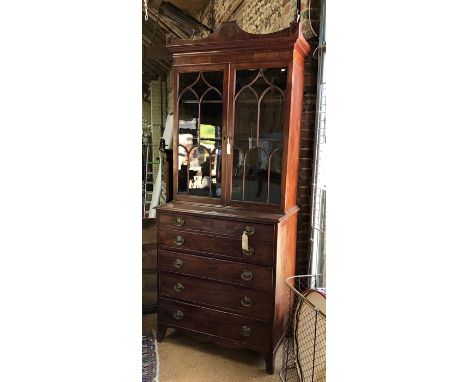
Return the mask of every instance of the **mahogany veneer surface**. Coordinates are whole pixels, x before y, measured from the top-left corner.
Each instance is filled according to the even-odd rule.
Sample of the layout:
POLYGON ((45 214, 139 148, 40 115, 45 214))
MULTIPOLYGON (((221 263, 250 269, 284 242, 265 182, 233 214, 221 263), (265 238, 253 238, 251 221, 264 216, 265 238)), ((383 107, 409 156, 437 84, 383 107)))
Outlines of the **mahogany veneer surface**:
MULTIPOLYGON (((300 32, 300 25, 294 22, 284 30, 270 34, 256 35, 242 31, 233 21, 222 24, 211 36, 198 40, 184 40, 169 38, 166 44, 173 55, 174 71, 174 132, 173 149, 173 202, 157 207, 158 325, 158 341, 163 340, 167 327, 173 327, 227 347, 243 347, 255 350, 264 355, 267 372, 273 374, 274 356, 281 342, 284 331, 284 321, 288 307, 286 279, 294 274, 298 209, 296 205, 299 153, 299 141, 304 70, 304 59, 310 48, 300 32), (270 140, 281 143, 282 151, 280 164, 276 171, 275 182, 281 182, 279 202, 258 202, 233 196, 235 172, 231 144, 236 145, 236 76, 239 71, 254 70, 261 74, 269 68, 281 69, 287 76, 282 86, 284 111, 277 129, 271 132, 270 140), (186 90, 198 96, 189 84, 184 84, 185 89, 179 89, 179 83, 192 74, 201 79, 201 73, 215 71, 223 75, 222 86, 218 84, 222 107, 217 112, 216 122, 195 118, 184 116, 184 106, 179 109, 179 99, 186 90), (196 167, 200 164, 186 165, 197 155, 192 148, 200 144, 198 136, 201 123, 214 125, 221 131, 217 142, 221 163, 210 154, 213 166, 218 166, 216 180, 210 175, 210 189, 217 192, 205 195, 188 184, 190 171, 204 175, 196 167), (179 146, 179 119, 187 122, 184 118, 196 121, 194 126, 182 125, 180 134, 193 135, 191 147, 179 146), (187 179, 179 175, 183 164, 187 170, 187 179), (242 244, 242 234, 248 232, 247 243, 242 244), (180 149, 186 152, 186 159, 181 159, 180 149)), ((153 264, 153 248, 147 248, 146 264, 153 264)), ((254 120, 252 112, 245 120, 254 120)), ((248 171, 244 160, 244 174, 248 171)), ((260 102, 257 111, 260 116, 260 102)), ((257 146, 259 138, 257 125, 257 146)))

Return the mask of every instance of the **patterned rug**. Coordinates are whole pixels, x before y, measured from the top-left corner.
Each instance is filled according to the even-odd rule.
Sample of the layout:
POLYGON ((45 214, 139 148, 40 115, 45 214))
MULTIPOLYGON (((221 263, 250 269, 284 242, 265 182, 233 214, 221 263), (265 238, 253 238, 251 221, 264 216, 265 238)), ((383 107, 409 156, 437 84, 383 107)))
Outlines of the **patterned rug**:
POLYGON ((157 343, 154 332, 150 332, 142 336, 142 382, 159 382, 159 359, 157 349, 157 343))

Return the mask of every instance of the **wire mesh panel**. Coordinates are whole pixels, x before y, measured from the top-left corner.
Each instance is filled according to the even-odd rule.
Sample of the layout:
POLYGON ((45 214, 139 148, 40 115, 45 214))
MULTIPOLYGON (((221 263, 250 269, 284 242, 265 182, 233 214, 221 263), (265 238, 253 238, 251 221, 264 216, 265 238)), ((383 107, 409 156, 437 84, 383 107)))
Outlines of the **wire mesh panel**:
POLYGON ((288 278, 286 282, 289 288, 289 307, 285 330, 285 338, 283 346, 283 359, 280 377, 283 382, 326 382, 326 323, 325 290, 321 288, 315 288, 318 275, 302 275, 288 278))

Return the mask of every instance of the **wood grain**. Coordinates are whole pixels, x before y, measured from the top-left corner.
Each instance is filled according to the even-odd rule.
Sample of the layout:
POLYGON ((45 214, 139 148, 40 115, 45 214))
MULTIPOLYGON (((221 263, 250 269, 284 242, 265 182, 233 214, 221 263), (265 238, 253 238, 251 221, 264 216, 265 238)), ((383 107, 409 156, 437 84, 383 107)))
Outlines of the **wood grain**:
POLYGON ((240 238, 247 226, 254 228, 255 232, 249 237, 252 239, 272 242, 274 239, 274 226, 271 224, 261 224, 255 223, 247 224, 243 218, 241 221, 234 221, 212 218, 207 218, 203 216, 185 214, 181 210, 178 214, 176 210, 170 213, 160 209, 160 229, 170 229, 179 228, 188 231, 198 231, 202 233, 213 233, 240 238), (179 227, 175 225, 175 219, 178 218, 183 219, 183 224, 179 227))
POLYGON ((166 271, 195 276, 218 281, 245 286, 255 289, 269 291, 273 290, 273 273, 272 268, 237 262, 210 258, 182 253, 171 252, 160 250, 158 256, 158 269, 161 271, 166 271), (251 280, 244 280, 241 275, 243 271, 248 271, 253 273, 251 280), (178 268, 173 264, 177 260, 182 261, 183 265, 178 268))
POLYGON ((237 260, 248 263, 272 266, 274 263, 274 258, 273 243, 261 241, 254 238, 249 238, 249 250, 248 254, 244 254, 242 247, 241 235, 235 238, 227 236, 215 235, 191 231, 177 230, 178 229, 168 230, 161 229, 159 235, 159 248, 174 251, 181 251, 189 253, 233 260, 237 260), (176 244, 177 240, 183 240, 181 245, 176 244))
MULTIPOLYGON (((167 328, 171 327, 195 334, 205 339, 231 347, 246 347, 257 351, 264 355, 267 373, 274 374, 274 356, 281 342, 288 305, 288 291, 285 279, 294 274, 296 253, 298 163, 302 98, 304 83, 304 59, 311 49, 301 33, 299 23, 293 22, 285 30, 269 34, 256 35, 245 32, 234 22, 222 23, 213 34, 201 40, 182 40, 168 37, 167 45, 173 56, 174 70, 174 128, 173 147, 178 148, 178 95, 179 73, 218 70, 224 71, 222 137, 234 137, 235 108, 234 102, 236 69, 281 68, 287 67, 288 72, 285 96, 283 139, 283 155, 280 205, 275 205, 231 200, 233 163, 231 155, 227 155, 225 138, 222 147, 222 193, 219 199, 196 197, 178 194, 178 150, 174 148, 173 157, 174 202, 157 207, 158 237, 158 252, 157 257, 159 298, 158 303, 158 341, 163 340, 167 328), (254 256, 246 257, 241 250, 241 237, 246 225, 254 227, 256 232, 248 239, 255 252, 254 256), (252 298, 253 306, 244 306, 238 302, 244 297, 252 298), (253 273, 250 281, 242 280, 241 273, 246 270, 253 273), (247 336, 240 334, 244 325, 253 331, 247 336), (183 311, 183 318, 176 320, 174 311, 183 311), (173 225, 177 217, 185 222, 180 226, 173 225), (178 292, 173 288, 179 283, 184 286, 178 292), (178 236, 180 245, 173 243, 178 236)), ((154 247, 146 247, 147 267, 154 266, 154 247)), ((153 229, 149 228, 149 239, 153 238, 153 229)))
POLYGON ((161 296, 177 300, 178 299, 204 306, 224 309, 231 312, 258 319, 271 320, 271 308, 273 303, 272 294, 268 292, 253 290, 249 288, 242 288, 224 283, 215 282, 191 276, 161 272, 159 281, 160 285, 159 289, 161 296), (245 306, 246 301, 252 305, 245 306))
POLYGON ((267 348, 269 339, 268 332, 268 324, 261 321, 255 320, 238 315, 228 313, 218 310, 206 308, 195 305, 161 298, 158 307, 158 320, 164 325, 194 330, 200 333, 210 334, 217 337, 234 341, 247 345, 251 345, 257 348, 267 348), (244 336, 241 332, 243 326, 250 329, 250 336, 244 336), (179 320, 174 317, 174 312, 181 311, 184 317, 179 320))

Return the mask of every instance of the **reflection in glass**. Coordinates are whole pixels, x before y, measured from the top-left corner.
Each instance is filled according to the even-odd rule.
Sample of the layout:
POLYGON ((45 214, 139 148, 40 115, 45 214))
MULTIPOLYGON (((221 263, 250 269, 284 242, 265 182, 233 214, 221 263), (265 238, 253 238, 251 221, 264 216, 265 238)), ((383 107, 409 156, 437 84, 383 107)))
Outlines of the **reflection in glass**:
POLYGON ((281 179, 285 94, 287 78, 287 72, 285 68, 242 70, 236 71, 236 80, 234 141, 232 187, 232 200, 248 201, 273 204, 279 204, 281 195, 281 179))
POLYGON ((178 134, 179 138, 178 153, 178 190, 179 194, 220 198, 221 194, 221 155, 222 133, 222 106, 223 72, 199 72, 197 73, 179 73, 179 80, 180 87, 179 96, 179 127, 178 134))

